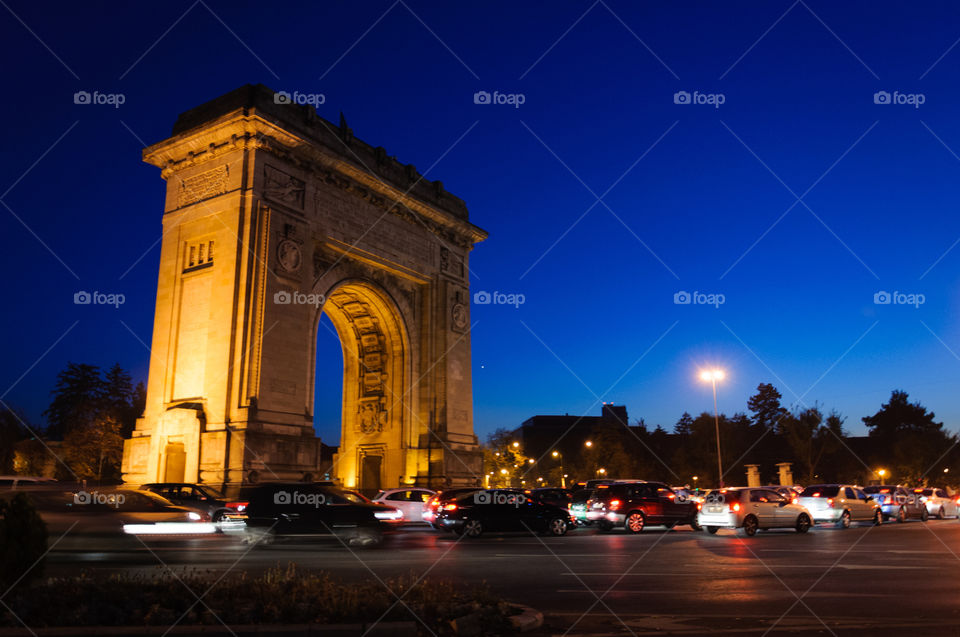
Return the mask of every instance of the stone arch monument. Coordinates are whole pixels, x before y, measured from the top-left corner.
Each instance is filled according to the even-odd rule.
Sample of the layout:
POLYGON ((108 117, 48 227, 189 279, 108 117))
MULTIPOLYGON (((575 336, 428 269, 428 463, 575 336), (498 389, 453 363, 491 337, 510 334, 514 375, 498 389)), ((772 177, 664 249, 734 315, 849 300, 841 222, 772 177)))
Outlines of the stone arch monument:
POLYGON ((370 489, 402 485, 474 485, 483 468, 472 422, 468 255, 487 234, 469 222, 465 203, 392 156, 355 138, 343 119, 337 126, 261 85, 248 85, 180 115, 170 138, 144 150, 145 161, 161 169, 167 186, 146 408, 123 452, 124 481, 133 484, 161 481, 201 482, 226 487, 271 480, 308 480, 321 477, 320 442, 313 431, 313 396, 317 332, 321 312, 329 315, 343 347, 344 373, 341 443, 331 471, 346 487, 370 489))

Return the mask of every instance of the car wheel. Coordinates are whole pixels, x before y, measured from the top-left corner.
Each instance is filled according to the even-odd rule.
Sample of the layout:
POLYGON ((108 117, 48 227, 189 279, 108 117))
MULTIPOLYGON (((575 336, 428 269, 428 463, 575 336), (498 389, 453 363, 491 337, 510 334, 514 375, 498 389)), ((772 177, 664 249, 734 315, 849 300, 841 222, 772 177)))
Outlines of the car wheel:
POLYGON ((838 523, 838 527, 842 529, 848 529, 851 524, 851 515, 848 510, 844 510, 842 513, 838 523))
POLYGON ((702 528, 698 521, 696 517, 692 518, 689 524, 690 528, 694 531, 700 531, 703 529, 702 528))
POLYGON ((756 517, 752 515, 748 515, 743 521, 742 526, 743 531, 746 536, 750 537, 754 536, 757 532, 759 527, 758 521, 756 517))
POLYGON ((929 514, 925 506, 921 509, 921 514, 920 518, 922 522, 926 522, 929 518, 929 514))
POLYGON ((873 522, 875 526, 878 526, 882 524, 884 520, 884 517, 880 511, 876 511, 874 517, 873 522))
POLYGON ((212 519, 212 523, 218 523, 222 522, 224 518, 225 512, 224 510, 218 510, 213 514, 212 519))
POLYGON ((356 531, 347 541, 348 546, 364 548, 371 548, 382 544, 383 534, 377 529, 366 527, 359 527, 356 531))
POLYGON ((711 534, 716 534, 719 529, 719 527, 713 526, 708 526, 704 527, 707 532, 711 534))
POLYGON ((254 531, 247 531, 243 541, 245 543, 257 548, 261 548, 269 546, 276 542, 276 533, 271 529, 262 532, 254 531))
POLYGON ((905 510, 902 506, 898 511, 896 520, 899 524, 905 522, 906 516, 905 510))
POLYGON ((811 524, 810 519, 806 513, 801 513, 798 517, 796 523, 795 528, 798 533, 805 533, 809 531, 811 524))
POLYGON ((939 521, 945 519, 945 515, 942 507, 941 506, 938 510, 936 517, 939 521))
POLYGON ((558 517, 550 519, 547 523, 547 531, 549 535, 556 536, 561 536, 565 535, 568 529, 568 526, 566 522, 563 518, 558 517))
POLYGON ((641 533, 645 524, 645 517, 643 513, 639 511, 634 511, 629 514, 626 519, 625 524, 626 529, 632 533, 641 533))
POLYGON ((472 538, 479 537, 483 532, 483 528, 481 522, 478 520, 472 519, 465 522, 462 530, 462 534, 472 538))

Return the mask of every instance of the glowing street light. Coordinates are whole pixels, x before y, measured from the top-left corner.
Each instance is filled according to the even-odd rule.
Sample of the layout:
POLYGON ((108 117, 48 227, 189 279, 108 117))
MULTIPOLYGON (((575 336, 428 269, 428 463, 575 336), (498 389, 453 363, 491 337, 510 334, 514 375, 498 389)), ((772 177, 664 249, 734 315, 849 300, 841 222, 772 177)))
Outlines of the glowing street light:
POLYGON ((512 445, 514 448, 518 448, 520 445, 520 443, 516 441, 515 440, 512 444, 512 445))
POLYGON ((554 458, 558 459, 561 476, 561 487, 565 489, 565 481, 566 475, 563 471, 562 456, 557 450, 553 450, 551 455, 554 458))
POLYGON ((886 474, 887 473, 885 469, 879 469, 877 472, 878 475, 881 479, 882 480, 886 474))
POLYGON ((590 440, 588 440, 584 442, 585 446, 589 448, 593 446, 593 442, 590 440))
POLYGON ((716 436, 717 444, 717 457, 718 469, 719 487, 724 487, 723 478, 719 428, 719 420, 717 402, 717 383, 725 377, 724 371, 720 369, 714 369, 710 370, 702 370, 699 377, 704 381, 711 382, 713 391, 716 436))

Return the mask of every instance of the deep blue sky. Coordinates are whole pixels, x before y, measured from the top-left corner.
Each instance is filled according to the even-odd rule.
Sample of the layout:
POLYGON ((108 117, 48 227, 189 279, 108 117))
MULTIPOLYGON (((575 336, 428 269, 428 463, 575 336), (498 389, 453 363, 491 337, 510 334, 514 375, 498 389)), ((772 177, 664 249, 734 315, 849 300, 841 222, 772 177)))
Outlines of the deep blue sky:
MULTIPOLYGON (((141 380, 146 376, 155 294, 164 185, 157 169, 140 162, 141 148, 167 137, 178 113, 248 82, 327 97, 319 113, 334 122, 343 111, 357 136, 409 162, 428 174, 468 202, 472 221, 491 234, 471 255, 472 289, 524 294, 522 307, 476 306, 472 308, 475 422, 479 435, 542 413, 599 413, 601 399, 627 404, 631 417, 670 427, 682 413, 712 409, 710 390, 696 376, 699 365, 721 364, 729 373, 720 390, 720 410, 738 412, 759 382, 774 382, 787 399, 839 409, 854 434, 895 388, 904 388, 955 431, 960 427, 959 247, 960 143, 960 45, 960 7, 954 3, 812 2, 397 3, 335 3, 133 3, 40 4, 16 0, 0 11, 0 53, 4 62, 4 151, 0 158, 0 254, 3 270, 1 397, 39 422, 57 373, 70 359, 108 366, 117 360, 141 380), (73 305, 77 290, 123 293, 128 301, 119 309, 73 305), (122 107, 73 104, 77 90, 124 94, 122 107), (522 107, 473 104, 479 90, 524 94, 522 107), (879 290, 924 294, 923 306, 875 305, 879 290), (722 307, 673 304, 675 292, 723 293, 722 307), (721 107, 673 103, 676 91, 724 94, 721 107), (874 104, 874 93, 923 94, 923 105, 874 104)), ((321 329, 321 434, 332 443, 338 438, 339 346, 321 329)))

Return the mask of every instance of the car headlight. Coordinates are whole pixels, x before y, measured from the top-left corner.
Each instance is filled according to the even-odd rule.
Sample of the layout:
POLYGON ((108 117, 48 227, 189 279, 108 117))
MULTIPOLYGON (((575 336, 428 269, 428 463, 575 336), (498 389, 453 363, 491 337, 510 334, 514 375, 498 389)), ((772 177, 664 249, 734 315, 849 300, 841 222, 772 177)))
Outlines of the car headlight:
POLYGON ((403 515, 399 509, 394 509, 390 510, 384 511, 379 511, 375 512, 375 518, 382 520, 397 520, 402 519, 403 515))
POLYGON ((200 514, 191 511, 187 513, 188 520, 189 519, 194 521, 198 521, 202 519, 202 517, 200 514))

